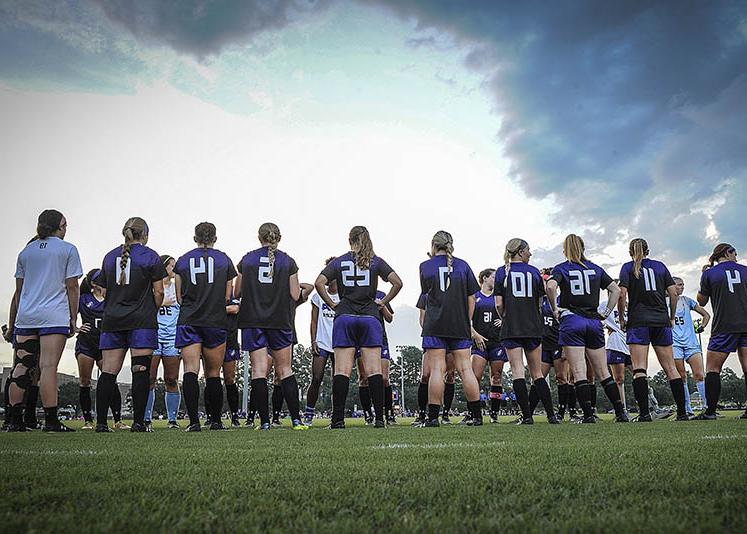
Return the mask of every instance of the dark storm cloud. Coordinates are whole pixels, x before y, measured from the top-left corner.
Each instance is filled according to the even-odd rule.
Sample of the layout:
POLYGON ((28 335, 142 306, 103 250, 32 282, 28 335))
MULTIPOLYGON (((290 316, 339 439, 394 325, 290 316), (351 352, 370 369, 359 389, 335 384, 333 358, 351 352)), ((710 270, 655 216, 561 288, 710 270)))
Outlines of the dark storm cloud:
POLYGON ((734 232, 745 226, 735 214, 747 201, 744 182, 747 165, 747 3, 741 2, 452 2, 426 0, 376 0, 370 3, 385 5, 404 18, 414 20, 421 32, 445 31, 470 49, 464 64, 486 74, 486 85, 495 96, 496 111, 502 119, 498 137, 511 163, 511 174, 529 195, 538 198, 552 196, 561 208, 554 222, 562 226, 596 228, 594 239, 613 239, 621 230, 644 234, 675 262, 699 255, 710 245, 703 242, 712 211, 693 209, 726 202, 713 218, 718 233, 734 232))

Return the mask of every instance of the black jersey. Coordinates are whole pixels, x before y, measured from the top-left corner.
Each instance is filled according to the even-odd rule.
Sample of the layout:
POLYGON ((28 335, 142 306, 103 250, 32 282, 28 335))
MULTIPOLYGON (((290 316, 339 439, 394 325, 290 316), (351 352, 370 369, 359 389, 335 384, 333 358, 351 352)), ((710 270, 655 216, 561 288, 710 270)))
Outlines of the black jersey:
POLYGON ((495 299, 492 294, 486 295, 480 291, 474 293, 475 299, 475 307, 472 321, 472 325, 476 331, 484 337, 490 342, 500 342, 501 328, 495 324, 498 317, 495 305, 495 299))
POLYGON ((533 266, 522 262, 510 263, 510 269, 507 276, 506 267, 502 266, 497 269, 495 275, 494 296, 502 296, 504 314, 501 332, 502 339, 523 338, 541 338, 543 334, 543 320, 540 308, 541 300, 545 293, 544 284, 539 270, 533 266))
POLYGON ((231 261, 226 254, 218 250, 207 248, 196 248, 179 258, 174 267, 174 271, 180 278, 181 298, 182 300, 177 324, 204 327, 225 329, 227 325, 226 302, 226 290, 228 282, 236 277, 237 273, 231 261))
POLYGON ((542 342, 542 349, 545 351, 555 351, 559 349, 559 323, 554 316, 548 299, 545 295, 542 302, 543 329, 542 342))
POLYGON ((336 280, 340 301, 335 308, 336 315, 347 315, 372 316, 380 319, 381 314, 378 306, 375 302, 379 278, 386 281, 393 270, 382 258, 374 255, 368 269, 362 269, 355 263, 355 256, 351 251, 336 258, 328 264, 321 273, 329 281, 336 280))
MULTIPOLYGON (((383 336, 383 340, 382 342, 384 346, 388 346, 388 339, 386 331, 386 324, 382 314, 380 320, 382 326, 383 336)), ((377 291, 376 296, 376 300, 381 300, 387 295, 381 291, 377 291)), ((386 307, 389 312, 393 314, 394 312, 389 302, 388 304, 387 302, 386 307)))
POLYGON ((620 286, 628 289, 628 327, 632 328, 639 327, 666 327, 671 326, 670 313, 667 301, 667 288, 675 284, 666 266, 661 262, 646 258, 642 260, 640 275, 638 279, 634 274, 634 265, 632 261, 624 264, 621 269, 620 278, 620 286))
POLYGON ((82 342, 91 347, 98 347, 101 333, 101 325, 103 317, 105 305, 105 301, 99 301, 90 293, 81 293, 79 300, 79 312, 82 323, 90 325, 90 330, 87 332, 80 332, 77 337, 82 342))
POLYGON ((712 335, 716 335, 728 333, 747 333, 747 266, 731 261, 724 261, 708 269, 702 274, 699 293, 710 298, 714 314, 712 326, 712 335))
POLYGON ((168 276, 160 256, 153 250, 139 243, 130 246, 130 255, 126 263, 124 284, 119 284, 121 269, 120 262, 122 250, 120 245, 105 256, 101 270, 94 280, 96 284, 107 289, 104 314, 101 329, 104 332, 126 331, 136 329, 158 329, 157 314, 152 284, 168 276))
POLYGON ((285 253, 279 250, 275 250, 274 270, 270 272, 268 251, 268 247, 263 247, 246 254, 238 265, 238 271, 242 274, 241 293, 242 304, 239 315, 239 328, 264 328, 289 330, 293 328, 294 306, 290 294, 290 277, 299 271, 295 261, 285 253))
POLYGON ((552 279, 556 281, 560 289, 560 297, 559 306, 583 317, 597 319, 601 319, 598 312, 600 291, 606 288, 614 281, 601 267, 587 260, 584 265, 567 261, 555 266, 552 271, 552 279))
POLYGON ((454 257, 451 272, 448 271, 446 255, 437 255, 420 264, 420 274, 421 292, 427 295, 424 326, 422 335, 448 338, 467 339, 471 338, 469 307, 468 299, 478 291, 480 287, 469 265, 461 259, 454 257))
MULTIPOLYGON (((236 314, 227 314, 226 325, 227 337, 226 346, 226 350, 240 350, 240 345, 238 335, 238 313, 236 314)), ((232 299, 230 302, 231 305, 240 305, 240 301, 236 299, 232 299)))

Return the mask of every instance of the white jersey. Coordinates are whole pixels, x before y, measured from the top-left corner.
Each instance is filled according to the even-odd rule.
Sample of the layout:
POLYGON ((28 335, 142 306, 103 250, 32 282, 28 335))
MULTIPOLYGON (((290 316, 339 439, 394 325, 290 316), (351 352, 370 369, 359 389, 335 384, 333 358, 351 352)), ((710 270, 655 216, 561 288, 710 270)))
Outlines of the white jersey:
MULTIPOLYGON (((319 348, 333 353, 332 341, 333 323, 335 316, 335 312, 324 303, 318 293, 314 293, 311 298, 311 303, 319 309, 317 324, 317 330, 316 341, 319 348)), ((339 295, 330 293, 329 295, 334 304, 340 301, 339 295)))
MULTIPOLYGON (((616 306, 603 323, 605 327, 610 329, 611 331, 607 338, 606 349, 616 351, 628 355, 630 354, 629 348, 626 341, 626 334, 621 330, 619 322, 619 313, 616 306)), ((608 303, 604 302, 600 307, 606 307, 608 303)))
POLYGON ((46 239, 38 239, 28 244, 18 256, 15 278, 23 280, 15 327, 28 329, 55 327, 68 327, 71 321, 69 304, 65 284, 66 279, 81 277, 83 273, 79 253, 74 245, 57 237, 51 237, 46 239))

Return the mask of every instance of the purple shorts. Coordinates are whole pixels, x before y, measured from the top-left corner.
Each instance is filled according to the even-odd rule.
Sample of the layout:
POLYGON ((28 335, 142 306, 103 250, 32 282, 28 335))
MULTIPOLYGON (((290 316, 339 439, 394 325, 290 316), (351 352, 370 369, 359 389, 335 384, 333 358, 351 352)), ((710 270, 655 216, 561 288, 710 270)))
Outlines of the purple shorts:
POLYGON ((607 362, 609 365, 618 364, 622 364, 632 366, 632 361, 630 355, 619 351, 609 349, 606 351, 607 355, 607 362))
POLYGON ((98 361, 102 358, 102 353, 98 346, 94 346, 90 343, 85 340, 78 338, 75 345, 75 352, 76 356, 80 354, 88 357, 98 361))
POLYGON ((562 356, 562 350, 563 349, 559 348, 554 350, 542 350, 541 357, 542 362, 549 365, 553 365, 553 362, 561 358, 562 356))
POLYGON ((251 328, 243 328, 241 334, 241 343, 243 351, 253 352, 262 348, 266 348, 272 351, 281 350, 293 344, 293 331, 289 329, 251 328))
POLYGON ((218 328, 184 325, 177 325, 175 347, 182 348, 194 344, 202 344, 205 348, 210 349, 215 348, 225 343, 227 338, 227 330, 218 328))
POLYGON ((37 336, 39 337, 47 335, 63 335, 68 336, 70 332, 70 327, 53 327, 31 328, 15 328, 14 330, 14 336, 37 336))
POLYGON ((747 347, 747 333, 728 333, 711 336, 708 346, 709 351, 725 353, 730 353, 735 351, 740 347, 747 347))
POLYGON ((472 339, 448 338, 433 336, 424 336, 422 339, 422 346, 423 350, 438 349, 444 349, 448 352, 459 350, 467 349, 471 347, 472 343, 472 339))
POLYGON ((376 317, 368 316, 341 315, 334 318, 333 327, 333 347, 337 348, 364 347, 368 348, 375 347, 381 347, 383 339, 383 328, 380 321, 376 317))
POLYGON ((628 345, 633 344, 639 345, 668 346, 672 346, 672 331, 671 327, 637 327, 633 328, 628 328, 626 336, 628 345))
POLYGON ((502 345, 494 343, 486 343, 486 350, 482 350, 473 344, 471 350, 471 354, 483 358, 489 362, 498 361, 508 362, 508 357, 502 345))
POLYGON ((101 350, 124 349, 154 349, 158 348, 158 329, 135 329, 133 330, 111 332, 101 332, 99 347, 101 350))
POLYGON ((561 317, 560 321, 558 345, 562 346, 585 347, 593 350, 605 347, 605 340, 604 331, 600 319, 592 319, 570 313, 561 317))
POLYGON ((522 348, 526 351, 530 351, 534 350, 541 345, 542 339, 541 337, 525 337, 521 338, 517 338, 503 339, 502 344, 505 350, 517 348, 522 348))
POLYGON ((227 348, 225 352, 224 358, 224 362, 237 361, 241 360, 241 352, 239 348, 227 348))
POLYGON ((324 349, 320 348, 319 349, 319 354, 314 354, 315 357, 327 358, 332 357, 334 356, 334 352, 328 351, 324 349))

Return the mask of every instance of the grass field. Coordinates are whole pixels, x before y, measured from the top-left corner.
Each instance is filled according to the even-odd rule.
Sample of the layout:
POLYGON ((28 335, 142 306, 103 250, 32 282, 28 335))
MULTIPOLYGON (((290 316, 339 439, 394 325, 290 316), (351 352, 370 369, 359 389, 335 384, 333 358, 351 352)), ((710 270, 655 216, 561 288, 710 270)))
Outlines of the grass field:
POLYGON ((747 526, 747 422, 728 417, 712 422, 626 424, 577 425, 518 427, 507 423, 476 428, 455 426, 418 430, 404 424, 382 430, 357 426, 349 419, 346 431, 324 430, 322 420, 305 433, 279 427, 265 434, 245 428, 228 431, 188 434, 158 426, 153 434, 77 432, 73 434, 0 434, 3 469, 0 485, 0 531, 86 532, 91 531, 358 531, 628 531, 743 531, 747 526))

